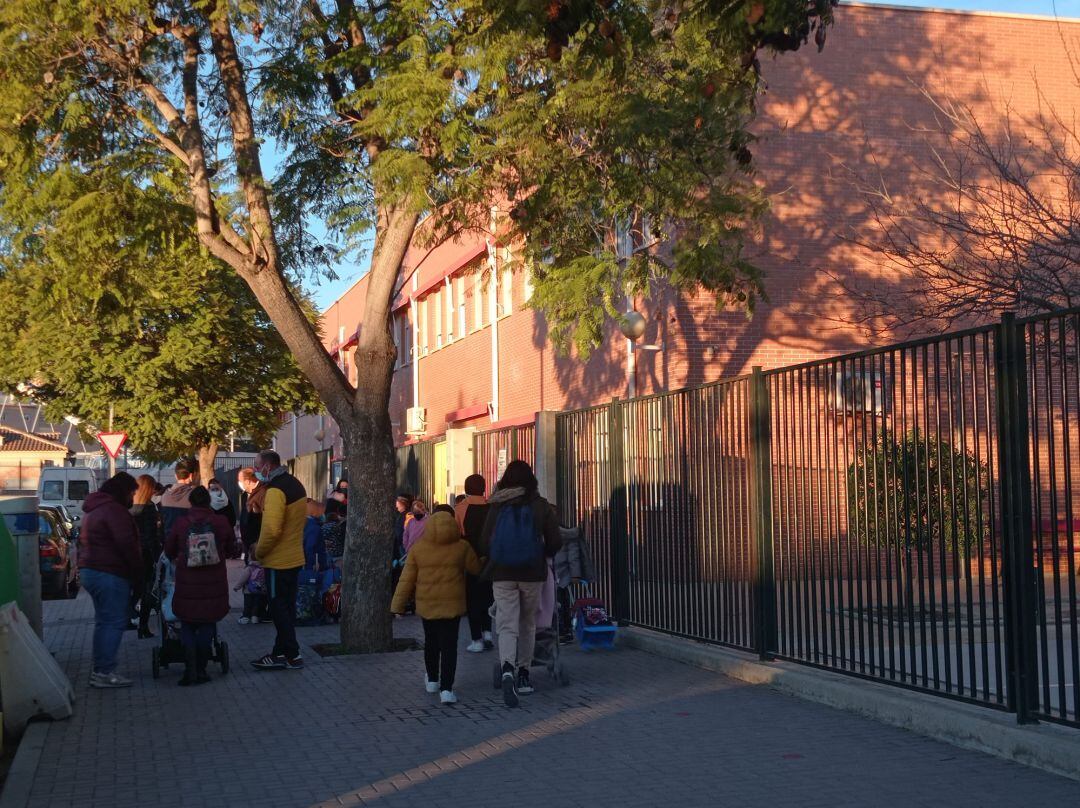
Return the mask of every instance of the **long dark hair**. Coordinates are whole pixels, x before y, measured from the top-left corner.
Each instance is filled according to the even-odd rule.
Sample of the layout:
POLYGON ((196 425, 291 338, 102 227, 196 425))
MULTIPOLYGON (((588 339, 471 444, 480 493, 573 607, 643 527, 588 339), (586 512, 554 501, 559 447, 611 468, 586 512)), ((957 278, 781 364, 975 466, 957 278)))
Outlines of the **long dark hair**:
POLYGON ((119 472, 102 484, 100 491, 112 497, 126 507, 131 507, 134 494, 139 486, 138 482, 129 474, 125 472, 119 472))
POLYGON ((497 485, 497 489, 502 490, 510 488, 524 488, 526 495, 534 494, 538 489, 538 481, 528 463, 521 460, 516 460, 509 463, 497 485))

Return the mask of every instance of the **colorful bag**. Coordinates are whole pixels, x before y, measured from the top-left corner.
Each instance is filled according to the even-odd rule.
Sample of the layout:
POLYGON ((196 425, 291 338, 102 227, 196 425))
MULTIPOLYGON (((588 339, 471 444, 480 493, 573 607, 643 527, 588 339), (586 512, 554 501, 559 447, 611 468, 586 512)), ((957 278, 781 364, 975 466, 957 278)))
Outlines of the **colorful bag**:
POLYGON ((336 622, 340 621, 341 603, 341 583, 334 583, 328 589, 323 598, 323 611, 326 618, 336 622))
POLYGON ((252 563, 250 574, 246 586, 246 591, 251 594, 261 595, 266 593, 266 576, 264 568, 252 563))
POLYGON ((188 529, 186 549, 186 563, 188 568, 195 568, 215 565, 221 562, 214 531, 212 526, 206 523, 192 523, 188 529))

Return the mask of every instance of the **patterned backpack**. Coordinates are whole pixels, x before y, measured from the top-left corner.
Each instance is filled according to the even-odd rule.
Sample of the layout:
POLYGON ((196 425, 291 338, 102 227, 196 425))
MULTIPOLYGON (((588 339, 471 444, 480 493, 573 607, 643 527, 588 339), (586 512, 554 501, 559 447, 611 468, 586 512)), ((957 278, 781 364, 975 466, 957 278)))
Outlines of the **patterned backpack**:
POLYGON ((186 554, 186 567, 193 568, 216 565, 221 561, 213 528, 210 524, 197 522, 193 522, 189 527, 187 535, 186 554))

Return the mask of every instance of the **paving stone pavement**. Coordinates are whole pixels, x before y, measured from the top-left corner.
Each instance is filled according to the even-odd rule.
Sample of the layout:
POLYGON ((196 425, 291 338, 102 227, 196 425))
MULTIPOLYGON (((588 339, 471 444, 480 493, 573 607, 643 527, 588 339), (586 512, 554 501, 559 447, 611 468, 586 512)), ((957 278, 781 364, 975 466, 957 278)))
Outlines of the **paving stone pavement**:
MULTIPOLYGON (((574 682, 562 689, 538 670, 538 691, 517 710, 507 710, 491 686, 492 655, 460 654, 457 706, 441 707, 424 689, 420 652, 320 659, 308 646, 337 640, 336 626, 299 629, 307 667, 303 672, 255 672, 246 662, 270 650, 273 626, 238 626, 235 611, 220 627, 233 649, 234 671, 201 688, 177 688, 178 670, 170 669, 156 682, 149 671, 153 641, 124 637, 120 671, 137 678, 134 688, 117 691, 89 690, 93 606, 84 592, 77 600, 45 604, 46 641, 74 681, 79 696, 74 717, 51 725, 30 800, 32 808, 260 806, 264 808, 353 805, 491 808, 542 806, 888 806, 1079 805, 1080 783, 951 746, 855 716, 632 650, 585 653, 571 647, 563 656, 574 682)), ((420 623, 410 618, 395 623, 399 636, 417 635, 420 623)))

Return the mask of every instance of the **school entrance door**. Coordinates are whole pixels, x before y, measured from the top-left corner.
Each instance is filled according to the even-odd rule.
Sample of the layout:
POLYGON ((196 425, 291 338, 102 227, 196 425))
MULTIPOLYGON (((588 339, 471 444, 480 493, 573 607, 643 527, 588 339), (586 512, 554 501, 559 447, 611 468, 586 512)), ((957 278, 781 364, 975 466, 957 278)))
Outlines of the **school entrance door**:
POLYGON ((438 503, 447 503, 448 473, 447 450, 447 443, 444 439, 433 446, 433 501, 431 507, 438 503))

